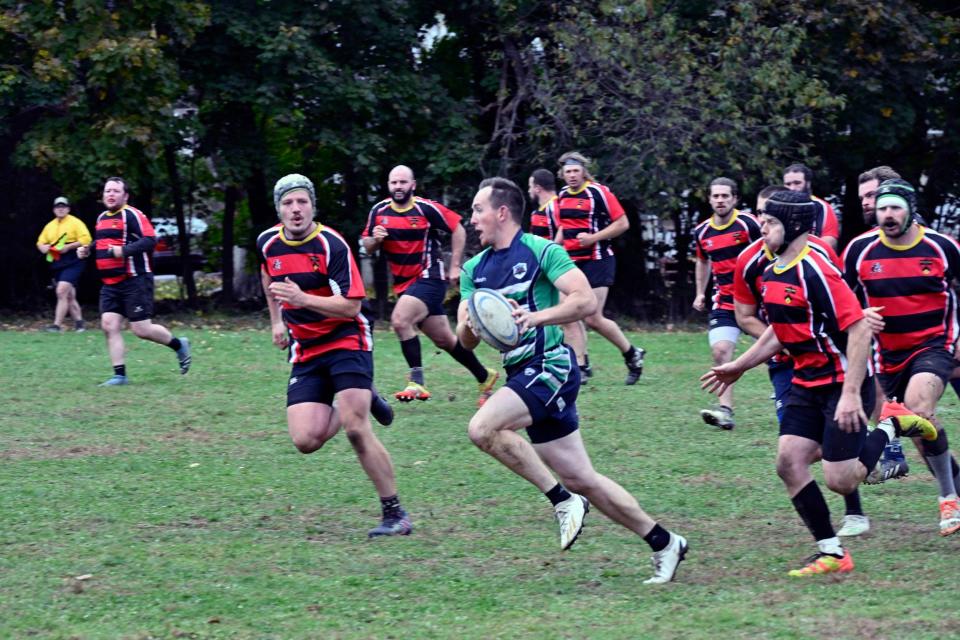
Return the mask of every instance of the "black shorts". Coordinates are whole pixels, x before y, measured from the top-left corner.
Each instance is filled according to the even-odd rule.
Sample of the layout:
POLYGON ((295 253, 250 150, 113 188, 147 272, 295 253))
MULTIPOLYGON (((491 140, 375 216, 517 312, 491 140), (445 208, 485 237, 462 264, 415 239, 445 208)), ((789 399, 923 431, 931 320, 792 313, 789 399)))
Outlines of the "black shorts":
MULTIPOLYGON (((843 461, 859 457, 867 434, 867 429, 865 425, 856 433, 847 433, 841 430, 833 417, 841 395, 842 383, 837 383, 813 387, 804 387, 794 384, 790 390, 783 412, 779 434, 799 436, 821 443, 823 461, 843 461)), ((861 387, 860 394, 864 413, 869 416, 874 408, 875 396, 875 383, 872 377, 867 377, 861 387)))
POLYGON ((711 330, 716 328, 725 327, 730 327, 740 329, 736 321, 735 311, 727 309, 711 309, 708 318, 708 326, 711 330))
POLYGON ((306 362, 293 364, 287 390, 287 406, 308 402, 320 403, 332 406, 333 399, 337 392, 347 389, 372 389, 373 381, 373 362, 372 351, 363 351, 336 350, 316 357, 306 362))
POLYGON ((887 398, 903 401, 911 377, 919 373, 931 373, 937 376, 946 387, 955 367, 959 366, 952 353, 943 348, 929 348, 920 352, 910 359, 902 369, 894 373, 879 373, 878 378, 887 398))
POLYGON ((128 321, 133 322, 151 319, 153 314, 154 278, 152 274, 131 277, 114 284, 105 284, 101 287, 100 296, 100 313, 117 313, 126 317, 128 321))
POLYGON ((58 282, 67 282, 76 287, 81 277, 86 265, 85 261, 80 259, 76 259, 63 266, 59 266, 55 261, 52 271, 53 278, 58 282))
POLYGON ((412 283, 401 295, 409 295, 422 301, 428 309, 428 315, 432 316, 439 315, 446 315, 446 311, 443 305, 447 289, 447 281, 435 278, 419 278, 412 283))
POLYGON ((563 345, 562 349, 550 352, 548 356, 536 358, 510 368, 506 385, 518 395, 527 407, 533 422, 526 430, 531 442, 536 444, 549 442, 566 436, 578 429, 579 421, 576 403, 580 385, 580 375, 575 356, 569 346, 563 345))
POLYGON ((591 288, 609 287, 613 285, 615 279, 616 265, 616 260, 614 256, 606 256, 599 260, 579 261, 575 263, 586 276, 591 288))

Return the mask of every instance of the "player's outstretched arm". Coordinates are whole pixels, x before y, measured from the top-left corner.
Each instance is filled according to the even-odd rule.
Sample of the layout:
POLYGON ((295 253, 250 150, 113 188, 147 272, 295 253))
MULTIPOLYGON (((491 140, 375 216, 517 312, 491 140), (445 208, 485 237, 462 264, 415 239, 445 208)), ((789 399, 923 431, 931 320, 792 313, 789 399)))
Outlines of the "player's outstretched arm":
POLYGON ((584 273, 579 269, 574 268, 567 271, 553 281, 554 286, 564 295, 561 302, 557 305, 534 312, 520 307, 513 312, 522 333, 529 328, 547 325, 561 325, 580 320, 592 314, 596 310, 597 300, 584 273))

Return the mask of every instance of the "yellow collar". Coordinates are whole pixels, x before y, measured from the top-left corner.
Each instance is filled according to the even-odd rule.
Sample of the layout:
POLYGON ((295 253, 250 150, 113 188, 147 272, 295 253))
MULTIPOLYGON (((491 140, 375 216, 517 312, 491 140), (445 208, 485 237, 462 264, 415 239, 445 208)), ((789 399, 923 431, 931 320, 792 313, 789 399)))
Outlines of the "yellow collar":
POLYGON ((905 251, 913 248, 921 241, 924 236, 925 227, 918 225, 918 232, 914 241, 907 245, 903 245, 893 244, 886 236, 882 228, 879 228, 880 235, 880 239, 883 245, 895 251, 905 251))
POLYGON ((281 227, 279 234, 280 239, 289 246, 300 246, 314 239, 322 230, 322 224, 316 222, 316 228, 303 239, 301 240, 292 240, 285 237, 284 227, 281 227))
POLYGON ((719 226, 715 224, 714 219, 714 215, 711 216, 710 222, 710 226, 716 230, 722 231, 732 225, 736 220, 739 214, 739 210, 734 209, 731 216, 729 221, 725 224, 719 226))
POLYGON ((811 250, 808 243, 792 261, 786 265, 779 265, 775 263, 773 268, 775 273, 779 275, 787 271, 792 268, 802 260, 811 250))

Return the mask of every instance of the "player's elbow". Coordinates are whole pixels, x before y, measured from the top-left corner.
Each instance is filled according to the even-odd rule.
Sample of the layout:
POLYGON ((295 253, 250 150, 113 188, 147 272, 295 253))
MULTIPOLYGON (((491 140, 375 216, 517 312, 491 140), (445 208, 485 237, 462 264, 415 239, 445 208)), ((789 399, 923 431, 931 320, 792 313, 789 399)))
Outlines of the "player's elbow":
POLYGON ((343 317, 354 317, 361 313, 361 299, 345 299, 343 307, 343 317))

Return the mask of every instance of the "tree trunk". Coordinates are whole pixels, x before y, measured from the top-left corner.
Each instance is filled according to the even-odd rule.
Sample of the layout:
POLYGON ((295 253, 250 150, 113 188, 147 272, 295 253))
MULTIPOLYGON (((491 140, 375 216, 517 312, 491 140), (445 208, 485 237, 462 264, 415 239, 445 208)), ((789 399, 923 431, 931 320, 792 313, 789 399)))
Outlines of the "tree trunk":
POLYGON ((180 186, 181 182, 176 156, 176 149, 174 145, 169 144, 164 146, 164 152, 173 200, 179 239, 179 250, 181 265, 181 275, 187 292, 188 306, 194 309, 197 305, 197 295, 190 255, 190 236, 185 220, 183 198, 180 186))
POLYGON ((232 305, 235 299, 234 290, 234 262, 233 257, 235 240, 234 239, 234 222, 237 205, 239 198, 239 191, 235 184, 227 187, 225 194, 225 202, 222 225, 221 264, 222 287, 221 300, 224 305, 232 305))

